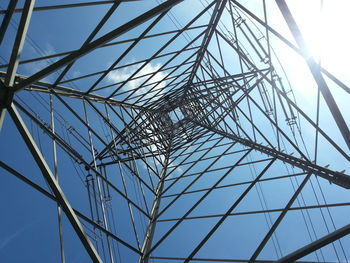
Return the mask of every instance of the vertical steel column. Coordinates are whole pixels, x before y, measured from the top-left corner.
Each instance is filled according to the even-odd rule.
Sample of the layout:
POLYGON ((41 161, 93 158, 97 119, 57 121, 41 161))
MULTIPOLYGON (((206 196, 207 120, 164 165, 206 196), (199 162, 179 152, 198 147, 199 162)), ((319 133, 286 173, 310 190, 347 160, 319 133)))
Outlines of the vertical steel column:
POLYGON ((135 224, 135 221, 133 211, 131 206, 131 202, 129 201, 129 197, 127 189, 126 184, 125 178, 122 166, 121 167, 121 163, 119 160, 117 161, 119 169, 122 182, 123 188, 125 195, 128 199, 127 201, 128 205, 129 214, 131 219, 133 230, 135 237, 138 249, 140 249, 140 243, 135 224))
MULTIPOLYGON (((97 172, 97 166, 96 161, 95 154, 92 137, 90 125, 87 112, 86 106, 85 99, 83 99, 83 105, 85 116, 85 120, 88 128, 88 132, 90 147, 91 152, 93 160, 94 167, 97 172)), ((98 190, 98 194, 100 201, 102 213, 103 221, 104 226, 107 231, 109 231, 109 229, 105 212, 105 207, 103 197, 102 199, 101 186, 100 177, 96 176, 98 190)), ((109 236, 107 235, 106 237, 108 246, 110 261, 112 263, 114 263, 114 258, 109 236)), ((93 186, 94 188, 94 184, 93 182, 93 186)), ((94 193, 94 197, 95 199, 95 195, 94 193)), ((96 211, 97 213, 98 215, 98 211, 96 211)), ((103 244, 103 239, 102 242, 103 244)))
POLYGON ((169 158, 173 140, 173 132, 170 136, 170 140, 168 148, 166 153, 164 166, 160 176, 160 179, 156 190, 156 194, 151 211, 151 218, 149 222, 148 226, 144 240, 141 251, 142 255, 140 256, 139 263, 148 263, 149 257, 151 255, 148 255, 151 248, 157 220, 160 204, 161 199, 161 195, 163 191, 164 183, 167 174, 167 170, 169 162, 169 158))
MULTIPOLYGON (((63 238, 62 220, 61 215, 61 206, 57 203, 58 223, 59 231, 60 243, 60 247, 61 263, 65 263, 64 245, 63 238)), ((58 166, 57 157, 56 140, 54 136, 52 139, 54 168, 54 175, 58 183, 58 166)), ((50 103, 51 121, 51 125, 52 133, 55 134, 55 130, 54 111, 52 94, 50 94, 50 103)))

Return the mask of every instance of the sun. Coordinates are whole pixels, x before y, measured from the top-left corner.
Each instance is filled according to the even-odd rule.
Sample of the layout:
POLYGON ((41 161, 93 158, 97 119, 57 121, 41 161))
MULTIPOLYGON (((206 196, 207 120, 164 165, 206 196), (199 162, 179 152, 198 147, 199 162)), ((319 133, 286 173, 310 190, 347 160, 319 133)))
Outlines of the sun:
POLYGON ((288 1, 289 5, 308 46, 309 51, 316 61, 321 62, 324 66, 337 70, 338 67, 344 67, 347 60, 350 60, 350 53, 348 49, 350 45, 350 36, 348 33, 348 25, 350 25, 350 17, 348 13, 350 9, 350 1, 344 0, 315 0, 299 1, 288 1))

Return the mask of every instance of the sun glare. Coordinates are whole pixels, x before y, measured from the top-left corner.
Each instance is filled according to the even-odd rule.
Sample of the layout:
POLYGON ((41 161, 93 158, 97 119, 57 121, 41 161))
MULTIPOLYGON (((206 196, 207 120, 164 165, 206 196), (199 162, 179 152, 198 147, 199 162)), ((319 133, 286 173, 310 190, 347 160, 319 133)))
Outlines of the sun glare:
POLYGON ((350 43, 350 37, 347 32, 347 28, 350 23, 350 20, 348 12, 350 9, 350 2, 345 0, 321 1, 290 1, 290 5, 294 7, 293 10, 298 24, 301 30, 309 48, 309 51, 316 60, 329 67, 335 68, 344 66, 346 60, 350 58, 348 50, 350 43))

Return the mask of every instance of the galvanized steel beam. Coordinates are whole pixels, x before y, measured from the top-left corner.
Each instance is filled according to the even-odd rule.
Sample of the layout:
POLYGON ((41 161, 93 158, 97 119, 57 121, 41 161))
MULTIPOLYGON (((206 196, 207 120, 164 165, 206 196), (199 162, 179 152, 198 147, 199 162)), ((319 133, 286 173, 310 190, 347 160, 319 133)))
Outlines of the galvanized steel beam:
POLYGON ((10 108, 8 108, 9 113, 18 130, 26 144, 39 168, 54 194, 57 199, 59 205, 61 206, 75 231, 86 250, 93 261, 97 263, 102 261, 95 248, 86 234, 80 222, 75 213, 64 194, 60 186, 51 171, 49 167, 31 135, 26 126, 15 106, 12 104, 10 108))
POLYGON ((62 67, 83 56, 89 53, 102 45, 123 34, 127 32, 137 26, 143 23, 176 5, 184 0, 169 0, 165 2, 146 12, 132 20, 113 30, 108 33, 84 46, 77 51, 65 57, 45 68, 36 73, 27 79, 26 79, 14 86, 14 90, 18 91, 54 72, 62 67))

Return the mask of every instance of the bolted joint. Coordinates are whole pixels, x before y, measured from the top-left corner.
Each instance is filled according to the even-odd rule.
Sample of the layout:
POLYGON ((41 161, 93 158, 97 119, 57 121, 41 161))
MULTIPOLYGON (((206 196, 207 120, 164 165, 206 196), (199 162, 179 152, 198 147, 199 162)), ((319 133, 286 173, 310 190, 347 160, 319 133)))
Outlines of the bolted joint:
POLYGON ((13 100, 14 92, 9 89, 9 88, 5 86, 3 82, 0 82, 0 109, 4 108, 8 108, 11 104, 13 100))

